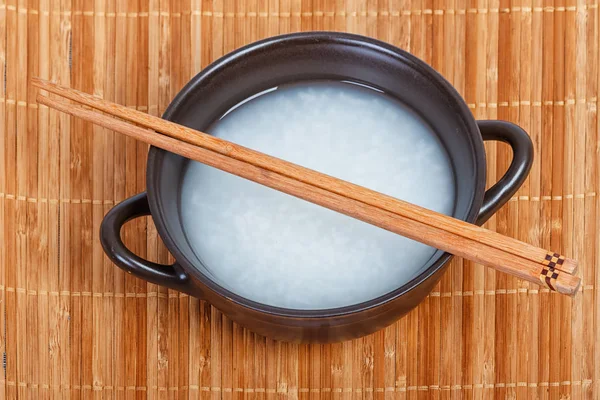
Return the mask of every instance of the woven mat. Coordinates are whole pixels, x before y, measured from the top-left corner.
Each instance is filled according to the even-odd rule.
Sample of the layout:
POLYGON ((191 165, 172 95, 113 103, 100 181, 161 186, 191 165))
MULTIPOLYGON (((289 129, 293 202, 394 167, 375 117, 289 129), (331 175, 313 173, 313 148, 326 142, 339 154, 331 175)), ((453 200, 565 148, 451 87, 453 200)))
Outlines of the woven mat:
MULTIPOLYGON (((600 398, 600 308, 597 302, 600 267, 598 143, 598 0, 394 0, 390 1, 262 0, 138 0, 0 0, 0 59, 5 79, 0 80, 0 275, 0 352, 4 352, 4 374, 0 376, 0 398, 93 398, 292 399, 521 398, 600 398), (333 345, 295 345, 274 342, 245 331, 203 302, 127 276, 104 257, 97 235, 102 216, 116 203, 144 189, 146 146, 102 130, 35 105, 36 92, 27 83, 30 76, 43 76, 158 116, 190 76, 218 57, 242 45, 270 35, 300 30, 342 30, 373 36, 407 49, 442 72, 461 92, 477 118, 506 119, 524 126, 534 141, 536 158, 528 183, 488 224, 490 228, 581 260, 582 291, 574 301, 458 258, 433 292, 414 312, 385 330, 359 340, 333 345)), ((134 252, 165 263, 169 258, 150 220, 138 220, 127 227, 125 237, 134 252)), ((488 145, 488 182, 495 182, 511 160, 506 146, 488 145)))

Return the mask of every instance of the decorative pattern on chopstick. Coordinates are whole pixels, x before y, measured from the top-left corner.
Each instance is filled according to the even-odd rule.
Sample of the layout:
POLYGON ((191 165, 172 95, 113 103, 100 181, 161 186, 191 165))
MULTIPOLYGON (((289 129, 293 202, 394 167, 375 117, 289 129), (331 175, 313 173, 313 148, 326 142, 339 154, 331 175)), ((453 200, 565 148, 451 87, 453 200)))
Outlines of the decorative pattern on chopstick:
POLYGON ((552 254, 548 253, 545 258, 544 262, 542 264, 550 267, 551 268, 556 268, 557 265, 561 266, 562 265, 563 265, 565 261, 565 257, 559 254, 555 253, 552 254))
MULTIPOLYGON (((311 202, 393 232, 510 274, 534 283, 540 283, 540 264, 497 248, 492 247, 478 240, 458 235, 435 226, 429 225, 341 195, 231 157, 166 136, 119 119, 61 101, 38 95, 38 102, 47 106, 83 119, 190 159, 196 160, 205 164, 311 202)), ((576 294, 581 283, 580 279, 567 273, 561 273, 552 280, 552 289, 560 293, 572 296, 576 294)))
MULTIPOLYGON (((414 219, 461 236, 480 241, 488 245, 544 265, 548 251, 540 248, 474 225, 374 191, 294 164, 201 132, 110 102, 89 94, 65 87, 34 77, 31 84, 39 88, 145 127, 153 129, 166 135, 203 148, 237 159, 291 178, 388 211, 407 218, 414 219)), ((565 257, 559 269, 573 275, 577 268, 577 261, 565 257)))
POLYGON ((544 286, 548 287, 552 290, 556 290, 555 287, 557 280, 559 277, 559 271, 554 269, 553 267, 547 266, 549 267, 542 268, 542 270, 540 274, 540 279, 544 286))
POLYGON ((551 289, 551 290, 555 290, 554 287, 555 284, 560 272, 556 267, 561 265, 565 262, 565 257, 557 253, 548 253, 545 258, 543 265, 545 265, 540 274, 540 279, 544 285, 551 289))

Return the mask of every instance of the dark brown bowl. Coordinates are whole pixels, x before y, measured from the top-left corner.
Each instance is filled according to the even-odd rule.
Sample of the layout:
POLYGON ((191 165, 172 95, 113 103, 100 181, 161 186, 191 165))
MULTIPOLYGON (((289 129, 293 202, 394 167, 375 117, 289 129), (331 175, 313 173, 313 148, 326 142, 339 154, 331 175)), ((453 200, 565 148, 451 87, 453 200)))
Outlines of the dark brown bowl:
MULTIPOLYGON (((450 157, 456 182, 456 203, 453 217, 474 223, 482 224, 515 193, 528 174, 533 158, 532 144, 527 134, 516 125, 502 121, 476 121, 464 101, 451 85, 427 64, 406 52, 380 41, 351 34, 328 32, 307 32, 274 37, 251 44, 222 57, 193 78, 174 99, 164 114, 163 118, 200 130, 205 130, 233 106, 252 95, 281 84, 306 80, 324 79, 357 81, 382 90, 412 107, 427 121, 439 137, 450 157), (489 190, 485 191, 486 164, 483 140, 497 140, 507 142, 513 149, 513 160, 506 174, 489 190)), ((281 340, 300 342, 330 342, 356 338, 384 328, 412 309, 428 295, 445 270, 451 255, 440 251, 436 252, 420 275, 389 293, 357 305, 325 310, 298 310, 273 307, 246 299, 216 284, 192 250, 184 234, 179 213, 180 187, 187 160, 177 155, 152 147, 149 152, 147 167, 147 191, 117 204, 106 216, 101 227, 101 240, 105 251, 113 262, 128 272, 154 283, 178 290, 208 301, 236 322, 260 334, 281 340), (127 220, 151 214, 162 240, 178 262, 173 265, 155 264, 136 256, 123 245, 120 236, 121 227, 127 220)))

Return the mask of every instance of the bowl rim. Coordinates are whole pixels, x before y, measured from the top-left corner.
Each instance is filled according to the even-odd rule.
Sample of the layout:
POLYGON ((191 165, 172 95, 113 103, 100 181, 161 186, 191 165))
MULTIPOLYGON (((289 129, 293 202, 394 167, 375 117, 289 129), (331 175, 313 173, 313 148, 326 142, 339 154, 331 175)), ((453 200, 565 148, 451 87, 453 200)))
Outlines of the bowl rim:
MULTIPOLYGON (((291 45, 310 42, 326 45, 332 43, 366 47, 394 58, 408 64, 431 80, 437 88, 453 100, 468 131, 478 134, 479 140, 473 140, 475 172, 475 189, 464 221, 475 223, 483 201, 486 178, 486 162, 484 145, 476 121, 466 103, 454 87, 438 72, 422 60, 404 50, 379 40, 360 35, 340 32, 320 31, 308 31, 275 36, 251 43, 224 55, 210 64, 193 77, 176 95, 163 114, 162 118, 170 120, 203 81, 212 78, 222 69, 255 51, 267 49, 272 46, 291 45)), ((148 152, 146 179, 149 205, 157 231, 167 248, 186 274, 190 274, 204 285, 203 292, 207 289, 235 304, 254 311, 280 317, 306 320, 338 317, 364 312, 391 302, 412 291, 428 280, 447 264, 452 255, 446 252, 442 253, 437 260, 409 281, 389 292, 363 302, 339 307, 323 309, 294 309, 274 306, 257 302, 239 295, 220 285, 204 274, 189 261, 167 229, 163 212, 157 196, 152 194, 156 189, 158 174, 154 165, 169 152, 152 146, 148 152)))

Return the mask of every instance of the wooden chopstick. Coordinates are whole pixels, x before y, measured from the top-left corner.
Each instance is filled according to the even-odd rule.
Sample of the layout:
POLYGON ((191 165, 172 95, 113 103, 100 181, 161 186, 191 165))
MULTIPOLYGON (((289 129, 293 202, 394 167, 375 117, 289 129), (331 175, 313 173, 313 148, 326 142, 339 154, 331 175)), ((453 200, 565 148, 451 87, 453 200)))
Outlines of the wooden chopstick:
POLYGON ((60 100, 38 95, 39 103, 99 125, 163 149, 197 161, 328 208, 371 224, 465 258, 481 263, 531 282, 544 285, 560 293, 575 296, 580 285, 580 279, 566 272, 549 267, 545 267, 536 262, 490 246, 473 238, 467 238, 425 223, 405 217, 363 202, 306 183, 229 156, 163 135, 147 128, 143 128, 122 120, 60 100))
POLYGON ((39 88, 145 127, 150 128, 174 138, 199 146, 283 175, 291 178, 388 211, 407 218, 413 219, 460 236, 476 240, 498 249, 546 266, 572 274, 577 271, 577 261, 497 233, 478 226, 374 191, 262 153, 184 126, 110 102, 89 94, 61 86, 39 78, 32 78, 32 84, 39 88))

